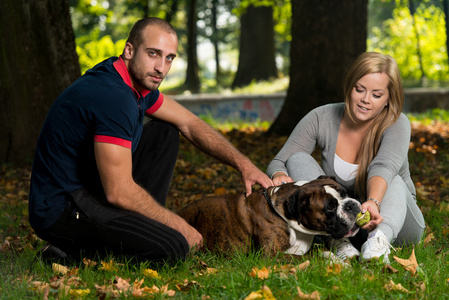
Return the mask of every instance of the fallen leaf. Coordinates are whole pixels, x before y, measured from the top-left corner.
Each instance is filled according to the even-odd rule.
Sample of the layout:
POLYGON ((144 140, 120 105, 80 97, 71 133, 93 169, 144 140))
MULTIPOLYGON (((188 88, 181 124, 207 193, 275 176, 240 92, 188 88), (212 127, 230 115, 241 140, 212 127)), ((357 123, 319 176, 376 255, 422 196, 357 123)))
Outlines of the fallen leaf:
POLYGON ((342 269, 342 265, 335 263, 334 264, 328 265, 326 267, 326 274, 333 274, 338 275, 340 274, 342 269))
POLYGON ((404 269, 412 273, 413 276, 414 274, 415 276, 418 265, 417 261, 415 256, 414 249, 412 249, 412 253, 409 259, 402 259, 396 256, 393 257, 404 269))
POLYGON ((75 297, 80 298, 90 293, 90 290, 88 289, 73 289, 69 291, 69 295, 75 297))
POLYGON ((435 239, 434 235, 435 234, 431 233, 430 234, 426 236, 426 237, 423 241, 423 243, 425 247, 431 242, 435 239))
POLYGON ((412 283, 418 288, 416 289, 422 292, 425 292, 426 288, 425 282, 420 282, 422 283, 412 283))
POLYGON ((226 188, 222 187, 218 187, 220 188, 215 189, 214 194, 218 196, 225 195, 227 191, 226 192, 226 188))
POLYGON ((298 286, 297 289, 299 299, 314 299, 318 300, 320 299, 320 295, 318 291, 315 291, 310 294, 306 294, 303 292, 301 290, 298 286))
POLYGON ((194 286, 202 287, 198 282, 194 281, 188 281, 186 278, 184 281, 184 284, 177 284, 176 286, 179 291, 183 292, 190 291, 190 289, 194 286))
POLYGON ((54 273, 59 274, 66 275, 68 271, 68 268, 59 264, 55 263, 52 264, 52 269, 54 273))
POLYGON ((95 287, 98 295, 100 295, 99 299, 103 299, 107 297, 117 298, 120 296, 120 292, 117 290, 116 290, 111 286, 107 286, 105 285, 101 286, 94 284, 95 287))
POLYGON ((388 291, 398 291, 402 292, 409 293, 409 291, 403 287, 400 283, 396 284, 391 280, 390 281, 390 282, 383 287, 388 291))
POLYGON ((146 269, 142 271, 143 275, 149 278, 154 278, 159 279, 160 277, 157 272, 157 271, 150 269, 146 269))
POLYGON ((263 280, 268 278, 270 273, 270 270, 265 267, 262 269, 253 268, 251 272, 249 274, 250 276, 258 278, 263 280))
POLYGON ((107 262, 101 261, 102 266, 98 268, 100 269, 98 270, 111 271, 118 271, 118 268, 114 261, 111 258, 110 262, 107 262))
POLYGON ((128 291, 131 287, 130 282, 129 284, 130 279, 123 279, 120 277, 116 276, 114 286, 120 291, 128 291))
POLYGON ((253 300, 257 299, 272 300, 276 300, 276 299, 273 295, 270 288, 264 285, 261 289, 255 292, 251 292, 248 296, 243 299, 248 300, 253 300))
POLYGON ((384 272, 395 273, 396 273, 398 272, 399 271, 391 266, 392 265, 386 264, 383 269, 384 272))
POLYGON ((161 294, 166 295, 168 295, 170 297, 174 297, 176 293, 174 290, 169 290, 168 288, 168 284, 165 284, 167 285, 162 286, 160 290, 161 294))
POLYGON ((91 260, 86 258, 83 258, 83 263, 85 267, 85 268, 89 268, 94 266, 97 265, 97 262, 91 260))
POLYGON ((308 260, 302 263, 297 266, 296 267, 297 270, 299 271, 304 270, 310 265, 310 261, 308 260))

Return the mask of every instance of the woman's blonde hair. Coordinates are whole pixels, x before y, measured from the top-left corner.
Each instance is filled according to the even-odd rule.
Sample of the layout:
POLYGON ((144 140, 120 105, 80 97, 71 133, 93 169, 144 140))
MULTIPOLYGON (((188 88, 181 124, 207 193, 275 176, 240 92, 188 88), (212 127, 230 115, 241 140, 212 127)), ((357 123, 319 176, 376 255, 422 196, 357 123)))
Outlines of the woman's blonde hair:
POLYGON ((389 96, 387 104, 383 110, 372 123, 365 136, 358 154, 357 159, 359 166, 355 181, 355 191, 359 197, 363 199, 367 198, 366 191, 368 167, 378 152, 380 139, 386 128, 395 123, 401 114, 404 102, 404 94, 399 70, 396 61, 390 56, 375 52, 365 52, 358 57, 352 65, 348 72, 344 86, 344 91, 346 106, 346 111, 351 119, 355 120, 349 106, 351 99, 351 94, 357 82, 366 75, 374 73, 385 73, 389 79, 388 87, 389 96))

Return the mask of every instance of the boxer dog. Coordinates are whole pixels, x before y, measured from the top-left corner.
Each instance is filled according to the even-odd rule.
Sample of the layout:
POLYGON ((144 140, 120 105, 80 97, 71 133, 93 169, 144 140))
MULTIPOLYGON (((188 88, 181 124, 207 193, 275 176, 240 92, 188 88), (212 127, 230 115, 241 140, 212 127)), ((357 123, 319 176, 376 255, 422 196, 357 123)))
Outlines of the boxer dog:
POLYGON ((210 197, 198 200, 188 205, 180 211, 179 215, 202 234, 205 247, 210 250, 220 250, 224 253, 231 253, 236 250, 246 253, 252 248, 262 249, 263 253, 270 256, 274 256, 280 252, 296 255, 303 255, 310 250, 314 235, 329 235, 335 239, 354 236, 360 228, 355 224, 356 216, 361 209, 361 204, 356 200, 348 197, 344 188, 339 185, 331 176, 321 176, 315 180, 308 182, 302 182, 290 183, 279 186, 274 186, 254 192, 247 197, 243 195, 234 195, 210 197))

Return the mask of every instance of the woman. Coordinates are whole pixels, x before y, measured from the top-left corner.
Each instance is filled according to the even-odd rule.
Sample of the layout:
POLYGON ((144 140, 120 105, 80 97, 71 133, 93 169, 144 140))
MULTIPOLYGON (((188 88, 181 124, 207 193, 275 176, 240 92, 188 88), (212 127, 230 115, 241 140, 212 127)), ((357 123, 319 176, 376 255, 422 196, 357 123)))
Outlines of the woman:
MULTIPOLYGON (((316 108, 306 115, 296 126, 286 143, 267 168, 267 174, 272 178, 275 185, 302 180, 312 180, 321 175, 331 175, 355 197, 362 200, 362 212, 370 211, 372 220, 363 229, 369 231, 368 239, 361 246, 361 258, 366 260, 374 258, 382 258, 387 264, 391 246, 419 242, 425 227, 424 218, 416 202, 416 191, 410 175, 408 159, 408 150, 410 141, 411 127, 407 118, 402 112, 404 97, 400 74, 396 62, 392 57, 374 52, 367 52, 359 56, 350 68, 344 85, 345 103, 333 103, 316 108), (321 167, 311 155, 316 145, 321 149, 321 167)), ((336 249, 336 254, 341 258, 360 256, 360 252, 346 239, 332 241, 331 246, 336 249)))

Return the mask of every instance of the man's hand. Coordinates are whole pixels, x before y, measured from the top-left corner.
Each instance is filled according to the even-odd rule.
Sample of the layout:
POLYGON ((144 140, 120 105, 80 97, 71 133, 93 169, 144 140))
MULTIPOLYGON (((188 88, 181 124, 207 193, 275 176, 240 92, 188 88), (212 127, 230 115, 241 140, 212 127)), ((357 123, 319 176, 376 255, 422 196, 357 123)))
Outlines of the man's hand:
POLYGON ((184 221, 180 222, 180 226, 178 229, 183 235, 186 239, 188 243, 190 248, 190 252, 195 252, 199 250, 203 245, 203 238, 201 234, 193 227, 183 220, 184 221))
POLYGON ((244 184, 246 193, 246 196, 249 196, 252 192, 252 186, 257 183, 261 185, 265 188, 267 188, 271 186, 273 186, 273 182, 269 179, 269 177, 254 165, 250 162, 246 168, 242 168, 241 172, 242 180, 244 184))
POLYGON ((191 249, 195 249, 203 245, 203 239, 200 233, 182 218, 173 212, 160 205, 147 191, 134 182, 132 175, 132 158, 131 149, 116 145, 96 142, 94 146, 97 164, 107 200, 113 205, 119 208, 135 212, 159 222, 180 232, 186 239, 191 249))

